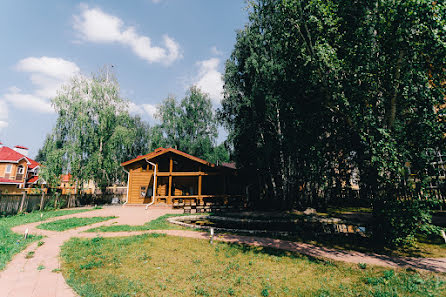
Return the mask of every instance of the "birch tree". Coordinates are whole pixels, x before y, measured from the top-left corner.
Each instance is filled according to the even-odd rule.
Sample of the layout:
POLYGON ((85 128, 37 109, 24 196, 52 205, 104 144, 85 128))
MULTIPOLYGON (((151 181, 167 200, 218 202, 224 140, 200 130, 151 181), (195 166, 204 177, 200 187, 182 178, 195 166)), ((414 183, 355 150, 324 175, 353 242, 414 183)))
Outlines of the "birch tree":
POLYGON ((188 91, 183 99, 178 103, 174 97, 167 97, 158 107, 157 119, 161 122, 157 128, 162 136, 161 142, 163 146, 173 147, 212 162, 221 161, 225 162, 229 160, 229 155, 226 149, 222 145, 218 146, 216 144, 218 134, 217 129, 218 125, 216 115, 211 102, 209 95, 201 91, 198 87, 192 86, 188 91))
POLYGON ((51 181, 55 183, 62 173, 70 173, 78 187, 92 179, 98 187, 103 189, 107 186, 124 180, 120 163, 141 154, 146 153, 150 148, 150 131, 149 126, 138 118, 129 115, 127 101, 121 98, 119 91, 119 85, 113 75, 107 71, 96 74, 91 77, 80 76, 74 77, 70 83, 66 85, 52 101, 53 106, 58 115, 53 131, 47 138, 41 155, 45 156, 44 165, 44 174, 51 181))
POLYGON ((341 190, 349 185, 352 171, 358 172, 361 197, 373 206, 376 221, 374 232, 381 240, 396 243, 395 237, 411 238, 418 227, 429 221, 426 207, 417 198, 428 198, 426 189, 431 158, 427 151, 444 150, 445 121, 439 121, 444 109, 446 54, 446 7, 443 2, 426 0, 357 0, 353 1, 333 0, 250 0, 249 22, 238 34, 232 55, 226 64, 224 80, 225 97, 219 115, 229 132, 229 138, 234 147, 234 156, 239 166, 247 170, 254 206, 290 209, 309 206, 324 207, 329 199, 335 199, 341 190), (410 178, 407 163, 411 172, 417 178, 410 178), (409 198, 409 202, 402 201, 401 197, 409 198))

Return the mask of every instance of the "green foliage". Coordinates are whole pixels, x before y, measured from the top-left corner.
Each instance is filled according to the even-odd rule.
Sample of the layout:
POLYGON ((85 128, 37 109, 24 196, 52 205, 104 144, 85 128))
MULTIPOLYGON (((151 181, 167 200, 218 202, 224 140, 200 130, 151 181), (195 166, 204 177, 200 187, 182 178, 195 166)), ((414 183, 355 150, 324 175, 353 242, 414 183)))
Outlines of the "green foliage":
POLYGON ((80 187, 82 183, 92 180, 101 188, 125 179, 120 163, 150 150, 149 142, 151 130, 148 125, 139 118, 130 116, 128 110, 128 102, 120 97, 119 85, 114 77, 107 69, 104 73, 100 73, 90 78, 80 76, 75 78, 59 92, 58 96, 52 99, 52 103, 58 115, 57 121, 52 133, 48 135, 43 147, 39 152, 38 159, 43 163, 42 174, 45 180, 54 186, 59 185, 61 174, 66 173, 72 174, 75 186, 80 187))
MULTIPOLYGON (((436 152, 444 148, 445 121, 441 122, 437 110, 444 101, 445 88, 446 44, 443 38, 446 34, 446 8, 444 3, 421 0, 398 1, 284 0, 252 0, 248 24, 237 35, 237 40, 230 59, 226 63, 224 97, 219 115, 229 132, 229 138, 234 148, 234 158, 238 165, 245 170, 252 204, 258 207, 303 208, 308 205, 325 206, 330 199, 335 199, 354 179, 358 180, 361 198, 378 207, 386 201, 404 198, 410 200, 426 196, 425 189, 429 181, 427 174, 432 157, 428 152, 436 152)), ((403 219, 410 226, 424 220, 422 209, 403 219)), ((383 210, 380 225, 403 213, 383 210)), ((410 232, 395 232, 404 236, 410 236, 410 232)))
POLYGON ((380 242, 385 242, 389 245, 394 247, 398 246, 413 245, 415 244, 416 235, 422 231, 429 228, 431 221, 430 205, 425 201, 402 201, 394 199, 393 199, 375 201, 373 213, 375 222, 372 226, 375 239, 379 239, 380 242))
POLYGON ((30 259, 30 258, 34 257, 35 252, 33 251, 29 251, 25 257, 26 259, 30 259))
POLYGON ((397 273, 393 270, 383 271, 382 276, 367 277, 364 279, 365 283, 372 287, 372 296, 406 296, 406 294, 410 294, 422 296, 438 296, 441 294, 439 288, 444 285, 444 281, 434 277, 430 278, 422 278, 419 274, 413 273, 397 273))
POLYGON ((171 97, 166 98, 161 105, 158 106, 158 112, 157 117, 162 123, 154 129, 160 134, 158 137, 160 145, 167 147, 172 147, 198 157, 202 158, 211 162, 222 161, 227 162, 229 159, 229 154, 223 145, 216 146, 217 132, 217 119, 208 94, 204 93, 197 87, 191 87, 184 98, 178 104, 175 98, 171 97))
POLYGON ((366 269, 367 268, 367 264, 365 263, 358 263, 358 267, 361 269, 366 269))

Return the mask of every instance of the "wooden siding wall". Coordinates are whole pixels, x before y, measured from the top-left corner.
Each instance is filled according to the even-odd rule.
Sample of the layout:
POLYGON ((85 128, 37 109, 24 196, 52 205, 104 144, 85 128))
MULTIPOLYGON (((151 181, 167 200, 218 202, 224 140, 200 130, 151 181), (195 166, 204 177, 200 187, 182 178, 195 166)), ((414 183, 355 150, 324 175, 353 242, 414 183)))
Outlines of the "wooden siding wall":
POLYGON ((130 169, 128 198, 128 203, 134 203, 138 204, 145 203, 149 203, 151 198, 152 197, 141 197, 141 188, 142 186, 146 187, 146 194, 149 188, 149 187, 153 186, 153 170, 148 169, 145 171, 142 170, 142 167, 135 167, 137 168, 130 169))

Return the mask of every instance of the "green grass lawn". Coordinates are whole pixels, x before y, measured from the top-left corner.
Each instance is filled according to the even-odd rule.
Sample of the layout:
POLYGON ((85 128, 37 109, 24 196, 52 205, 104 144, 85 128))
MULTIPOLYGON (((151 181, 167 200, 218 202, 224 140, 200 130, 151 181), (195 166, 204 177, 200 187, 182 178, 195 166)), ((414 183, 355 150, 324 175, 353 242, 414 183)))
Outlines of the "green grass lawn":
POLYGON ((16 254, 22 250, 30 243, 41 238, 38 236, 33 236, 31 235, 25 240, 23 234, 18 234, 11 231, 11 228, 15 226, 41 221, 54 217, 83 212, 91 210, 92 209, 70 209, 68 210, 48 211, 31 213, 5 217, 0 217, 0 270, 3 270, 7 262, 16 254), (41 219, 41 214, 43 215, 41 219))
POLYGON ((444 296, 446 276, 437 274, 412 272, 403 270, 389 270, 384 268, 322 261, 293 253, 272 249, 217 242, 212 245, 205 240, 175 237, 156 234, 129 237, 84 239, 74 238, 65 243, 62 248, 62 272, 69 285, 81 296, 266 296, 444 296))
POLYGON ((115 216, 109 216, 107 217, 91 217, 77 218, 73 218, 63 219, 51 222, 43 223, 37 226, 37 228, 42 229, 54 231, 63 231, 88 225, 116 218, 115 216))
POLYGON ((131 231, 157 230, 175 229, 178 230, 185 230, 190 229, 178 225, 172 224, 167 221, 167 218, 175 216, 182 216, 182 214, 168 214, 161 216, 154 220, 148 222, 143 225, 138 225, 134 226, 128 225, 118 225, 102 226, 90 229, 84 232, 110 232, 131 231))

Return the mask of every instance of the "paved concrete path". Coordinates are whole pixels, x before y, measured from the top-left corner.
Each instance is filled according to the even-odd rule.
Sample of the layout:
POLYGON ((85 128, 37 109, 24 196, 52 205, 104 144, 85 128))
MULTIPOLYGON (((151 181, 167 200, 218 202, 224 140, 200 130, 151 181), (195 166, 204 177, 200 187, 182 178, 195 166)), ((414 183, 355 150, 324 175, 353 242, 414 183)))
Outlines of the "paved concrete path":
POLYGON ((62 232, 42 230, 36 228, 41 222, 33 223, 15 227, 11 230, 18 233, 24 234, 27 227, 30 234, 47 236, 41 240, 45 243, 39 247, 36 242, 27 247, 24 251, 15 256, 11 262, 7 264, 6 269, 0 272, 0 297, 71 297, 77 296, 73 290, 67 285, 61 273, 53 272, 54 269, 60 269, 59 255, 61 246, 64 242, 72 237, 83 237, 82 232, 95 227, 114 224, 141 225, 160 216, 169 213, 178 213, 178 210, 153 208, 147 211, 144 207, 127 207, 113 206, 87 212, 52 218, 44 222, 47 222, 74 217, 115 216, 118 218, 62 232), (35 251, 34 256, 27 260, 25 257, 29 251, 35 251), (39 265, 44 265, 44 269, 38 270, 39 265))
MULTIPOLYGON (((46 221, 52 221, 69 217, 118 216, 116 219, 62 232, 43 230, 35 228, 40 222, 15 227, 12 231, 23 233, 28 227, 30 234, 37 234, 47 236, 42 240, 46 243, 38 248, 36 242, 16 256, 0 274, 0 297, 39 297, 66 297, 77 296, 74 292, 65 282, 61 274, 51 270, 60 268, 59 256, 60 248, 64 241, 72 237, 92 238, 97 236, 108 237, 130 236, 149 233, 160 233, 175 236, 204 239, 209 239, 209 234, 204 232, 180 230, 156 230, 127 232, 81 233, 86 230, 94 227, 115 224, 141 225, 146 222, 168 213, 178 213, 178 210, 153 208, 147 211, 141 207, 105 207, 104 209, 54 218, 46 221), (35 251, 34 257, 29 259, 24 258, 28 251, 35 251), (43 270, 36 270, 39 265, 45 266, 43 270)), ((296 252, 314 257, 353 263, 366 263, 370 265, 376 265, 397 268, 411 268, 446 273, 446 258, 401 258, 375 254, 368 254, 352 251, 345 251, 315 246, 310 244, 261 237, 232 235, 218 235, 215 240, 234 243, 268 247, 296 252)))

